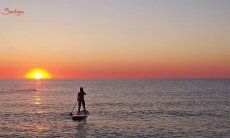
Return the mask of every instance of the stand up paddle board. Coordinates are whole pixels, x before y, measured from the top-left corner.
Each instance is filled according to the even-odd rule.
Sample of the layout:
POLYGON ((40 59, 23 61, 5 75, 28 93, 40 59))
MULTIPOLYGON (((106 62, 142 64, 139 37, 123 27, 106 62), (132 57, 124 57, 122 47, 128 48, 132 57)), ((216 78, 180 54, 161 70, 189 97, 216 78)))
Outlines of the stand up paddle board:
POLYGON ((70 117, 72 117, 72 120, 76 120, 79 121, 87 118, 89 114, 89 113, 86 109, 86 115, 84 110, 83 109, 82 112, 81 110, 79 114, 74 114, 70 117))

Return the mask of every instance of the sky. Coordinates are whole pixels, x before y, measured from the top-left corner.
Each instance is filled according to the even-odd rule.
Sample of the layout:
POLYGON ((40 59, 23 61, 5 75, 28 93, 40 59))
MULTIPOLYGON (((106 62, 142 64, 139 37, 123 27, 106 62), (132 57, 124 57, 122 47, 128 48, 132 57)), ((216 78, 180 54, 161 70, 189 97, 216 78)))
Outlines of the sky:
POLYGON ((64 0, 0 0, 0 78, 22 78, 30 70, 34 68, 41 68, 46 70, 51 73, 54 78, 230 78, 230 0, 64 0), (25 13, 17 17, 15 14, 2 14, 6 8, 12 10, 16 9, 25 13))

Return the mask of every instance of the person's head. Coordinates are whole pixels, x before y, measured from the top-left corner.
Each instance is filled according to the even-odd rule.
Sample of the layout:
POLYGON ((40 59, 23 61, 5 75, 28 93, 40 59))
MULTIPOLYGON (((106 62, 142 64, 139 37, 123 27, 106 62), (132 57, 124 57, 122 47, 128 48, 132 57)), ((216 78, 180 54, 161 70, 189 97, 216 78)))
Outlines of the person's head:
POLYGON ((83 87, 80 87, 80 92, 83 92, 83 87))

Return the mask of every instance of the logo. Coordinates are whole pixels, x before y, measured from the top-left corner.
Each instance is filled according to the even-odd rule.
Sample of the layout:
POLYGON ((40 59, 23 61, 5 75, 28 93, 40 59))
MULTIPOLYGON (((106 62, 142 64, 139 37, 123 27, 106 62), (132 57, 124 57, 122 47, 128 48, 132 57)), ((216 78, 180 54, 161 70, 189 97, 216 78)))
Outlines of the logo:
POLYGON ((25 12, 22 10, 15 9, 5 8, 2 12, 1 10, 1 14, 6 15, 11 15, 20 16, 24 14, 25 12))

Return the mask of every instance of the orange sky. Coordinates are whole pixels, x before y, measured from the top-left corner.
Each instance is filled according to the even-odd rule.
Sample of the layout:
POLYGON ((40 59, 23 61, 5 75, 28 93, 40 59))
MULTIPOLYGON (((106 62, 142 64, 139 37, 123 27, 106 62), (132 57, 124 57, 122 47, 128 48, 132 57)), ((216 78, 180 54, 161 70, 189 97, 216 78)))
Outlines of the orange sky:
POLYGON ((51 0, 45 3, 40 2, 33 0, 29 2, 22 0, 4 0, 0 2, 0 11, 3 13, 5 8, 24 10, 25 13, 20 16, 0 14, 0 78, 22 78, 30 70, 34 68, 43 68, 50 72, 54 78, 204 78, 226 78, 230 77, 230 31, 229 27, 230 21, 230 2, 226 0, 214 1, 216 0, 202 1, 197 0, 191 1, 176 0, 174 1, 134 1, 130 0, 124 1, 120 0, 110 1, 81 1, 75 0, 59 1, 51 0))

